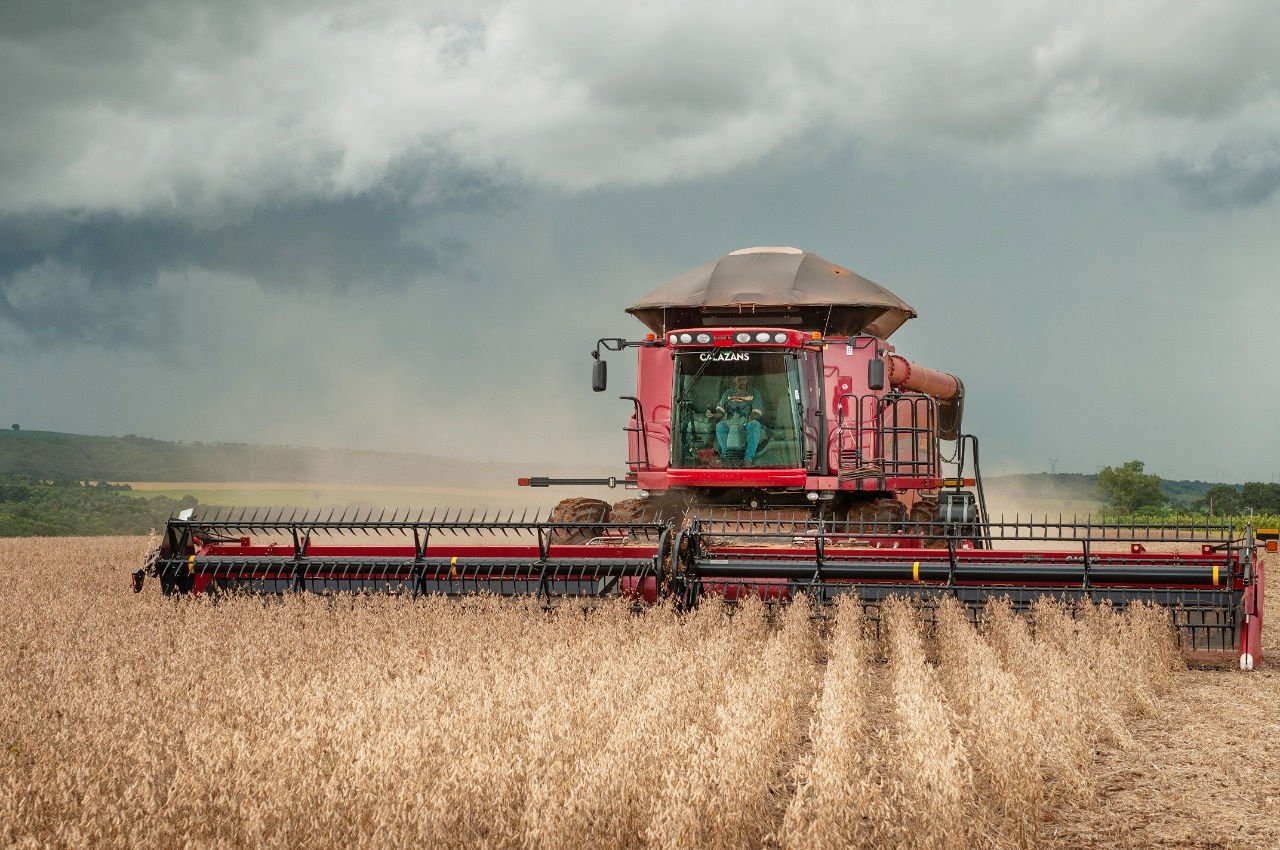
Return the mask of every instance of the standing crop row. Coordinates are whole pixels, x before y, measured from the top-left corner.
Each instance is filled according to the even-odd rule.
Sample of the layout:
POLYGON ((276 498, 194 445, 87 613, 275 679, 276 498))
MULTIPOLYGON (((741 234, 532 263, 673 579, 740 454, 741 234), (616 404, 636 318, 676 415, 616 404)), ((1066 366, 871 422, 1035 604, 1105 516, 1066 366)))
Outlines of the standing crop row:
POLYGON ((759 603, 709 604, 683 614, 659 606, 638 615, 622 604, 548 611, 534 602, 414 600, 393 598, 173 599, 128 593, 126 575, 141 553, 139 540, 0 542, 0 844, 21 847, 203 846, 678 847, 1031 847, 1040 842, 1042 818, 1056 805, 1088 799, 1094 750, 1127 745, 1127 719, 1154 708, 1175 658, 1165 616, 1149 609, 1071 611, 1043 604, 1026 617, 991 605, 977 628, 955 604, 942 604, 927 625, 915 607, 898 602, 879 609, 879 630, 854 597, 819 618, 806 602, 772 612, 759 603))

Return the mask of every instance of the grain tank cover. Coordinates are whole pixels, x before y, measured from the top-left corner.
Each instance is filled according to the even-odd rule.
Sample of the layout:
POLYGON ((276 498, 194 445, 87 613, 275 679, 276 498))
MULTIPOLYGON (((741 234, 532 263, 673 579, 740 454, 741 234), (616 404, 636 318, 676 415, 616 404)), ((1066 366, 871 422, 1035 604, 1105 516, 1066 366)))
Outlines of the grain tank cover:
POLYGON ((736 251, 688 271, 666 283, 626 309, 658 335, 671 328, 724 325, 792 326, 838 336, 866 333, 885 340, 907 320, 918 315, 912 307, 881 286, 815 254, 788 247, 758 247, 736 251))

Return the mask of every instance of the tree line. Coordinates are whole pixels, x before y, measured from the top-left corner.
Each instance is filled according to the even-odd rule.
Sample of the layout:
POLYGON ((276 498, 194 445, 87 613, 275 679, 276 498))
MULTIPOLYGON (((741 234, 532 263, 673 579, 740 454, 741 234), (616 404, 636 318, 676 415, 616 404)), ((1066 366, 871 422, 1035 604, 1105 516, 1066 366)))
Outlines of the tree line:
POLYGON ((131 494, 129 485, 62 480, 42 480, 24 476, 0 476, 0 537, 51 536, 140 535, 162 527, 174 512, 198 504, 192 496, 175 499, 163 495, 146 497, 131 494))
MULTIPOLYGON (((1160 476, 1145 472, 1144 461, 1132 460, 1118 467, 1106 467, 1098 473, 1098 491, 1109 509, 1118 513, 1131 514, 1158 511, 1170 502, 1162 491, 1160 476)), ((1213 485, 1191 506, 1194 511, 1218 517, 1231 517, 1245 515, 1251 511, 1261 515, 1280 515, 1280 483, 1247 482, 1241 486, 1222 484, 1213 485)))

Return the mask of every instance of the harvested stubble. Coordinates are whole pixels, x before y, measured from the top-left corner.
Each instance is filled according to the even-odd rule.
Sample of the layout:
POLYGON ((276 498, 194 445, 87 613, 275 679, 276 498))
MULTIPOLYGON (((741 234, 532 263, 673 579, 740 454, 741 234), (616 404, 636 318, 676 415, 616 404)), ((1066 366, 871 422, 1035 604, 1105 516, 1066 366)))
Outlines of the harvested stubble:
POLYGON ((326 846, 655 847, 1034 846, 1042 813, 1062 791, 1087 796, 1092 748, 1125 745, 1125 718, 1150 709, 1174 657, 1166 620, 1159 612, 1088 610, 1076 619, 1054 606, 1040 606, 1028 621, 994 605, 981 633, 950 605, 938 611, 937 661, 927 659, 916 613, 904 604, 885 609, 885 645, 869 641, 857 601, 842 602, 829 633, 803 604, 771 616, 757 603, 733 609, 712 603, 682 617, 662 606, 636 617, 622 604, 547 614, 535 604, 477 600, 463 604, 390 598, 165 600, 151 584, 140 598, 127 591, 127 573, 141 559, 142 540, 0 541, 0 825, 0 844, 22 846, 326 846))

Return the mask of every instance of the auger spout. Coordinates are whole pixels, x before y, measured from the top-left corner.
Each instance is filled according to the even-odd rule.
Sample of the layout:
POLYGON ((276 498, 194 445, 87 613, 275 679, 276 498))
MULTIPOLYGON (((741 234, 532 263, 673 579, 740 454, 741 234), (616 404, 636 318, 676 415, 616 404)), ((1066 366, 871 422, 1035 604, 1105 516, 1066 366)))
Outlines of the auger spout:
POLYGON ((964 388, 960 378, 916 364, 897 355, 889 355, 886 359, 886 369, 889 385, 896 389, 917 392, 933 397, 938 400, 939 426, 939 435, 942 439, 955 440, 960 436, 964 398, 964 388))

